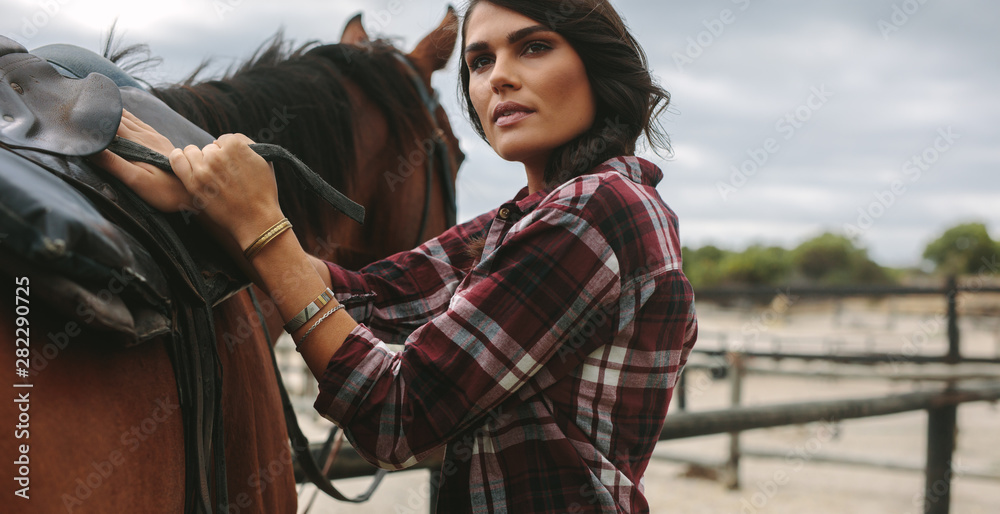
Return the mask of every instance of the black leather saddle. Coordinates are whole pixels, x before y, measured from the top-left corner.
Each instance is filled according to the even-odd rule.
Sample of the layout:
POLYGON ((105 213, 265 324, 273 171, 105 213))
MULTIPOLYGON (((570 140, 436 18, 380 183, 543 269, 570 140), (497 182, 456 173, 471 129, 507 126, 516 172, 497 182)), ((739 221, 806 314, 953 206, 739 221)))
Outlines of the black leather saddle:
POLYGON ((160 130, 175 144, 210 144, 214 138, 191 124, 149 94, 135 88, 119 88, 104 75, 93 74, 78 80, 62 77, 47 62, 32 55, 14 41, 0 36, 0 159, 0 233, 5 233, 3 259, 8 266, 31 269, 34 284, 57 311, 85 326, 108 332, 112 338, 130 346, 170 332, 176 293, 166 284, 177 277, 193 296, 212 307, 249 282, 191 220, 176 219, 154 212, 132 193, 82 158, 107 148, 115 136, 123 105, 160 130))
POLYGON ((83 157, 105 149, 114 139, 123 106, 150 120, 176 144, 207 144, 214 140, 149 95, 132 88, 120 89, 109 79, 96 73, 79 80, 62 77, 45 61, 34 56, 12 40, 0 36, 0 235, 0 269, 30 276, 34 295, 60 314, 94 331, 87 341, 116 341, 129 346, 163 335, 174 368, 184 421, 186 512, 224 511, 228 504, 223 441, 221 399, 221 372, 215 342, 212 307, 248 283, 221 251, 192 221, 156 212, 110 175, 91 166, 83 157))
MULTIPOLYGON (((175 372, 184 423, 186 458, 186 512, 228 512, 221 412, 221 370, 217 353, 211 308, 250 283, 199 224, 181 214, 166 215, 154 210, 109 174, 89 164, 85 158, 114 144, 123 106, 161 132, 177 146, 209 144, 215 139, 143 90, 119 86, 102 75, 92 74, 82 79, 68 79, 13 40, 0 36, 0 272, 30 276, 33 295, 62 316, 102 335, 87 341, 115 341, 126 346, 165 336, 175 372)), ((348 201, 306 168, 298 176, 331 203, 348 201)), ((130 157, 164 165, 164 156, 127 147, 130 157)), ((363 217, 363 209, 354 204, 354 217, 363 217)), ((276 157, 295 158, 277 151, 276 157)))

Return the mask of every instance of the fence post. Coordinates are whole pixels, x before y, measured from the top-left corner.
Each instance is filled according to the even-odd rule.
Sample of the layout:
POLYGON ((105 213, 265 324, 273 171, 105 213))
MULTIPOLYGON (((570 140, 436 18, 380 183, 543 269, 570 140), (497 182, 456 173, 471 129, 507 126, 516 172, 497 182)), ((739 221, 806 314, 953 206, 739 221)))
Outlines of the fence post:
POLYGON ((438 497, 438 490, 437 486, 439 481, 435 480, 435 475, 440 472, 431 468, 430 473, 429 483, 430 492, 429 499, 429 513, 434 514, 437 512, 436 508, 438 497))
POLYGON ((949 347, 948 352, 945 358, 945 362, 950 363, 957 363, 961 360, 960 349, 960 336, 958 327, 957 298, 958 291, 956 278, 952 276, 948 278, 947 287, 948 317, 948 331, 949 347))
POLYGON ((927 455, 924 512, 928 514, 948 514, 950 509, 950 495, 951 479, 953 475, 952 462, 955 440, 957 405, 951 405, 928 409, 927 455))
MULTIPOLYGON (((742 390, 742 380, 744 373, 744 354, 737 352, 729 352, 727 355, 730 366, 730 370, 731 389, 730 393, 732 407, 737 407, 741 404, 742 390)), ((736 490, 740 488, 739 477, 739 463, 741 454, 739 440, 740 436, 740 432, 730 432, 729 458, 726 467, 726 487, 731 490, 736 490)))
POLYGON ((682 370, 680 374, 679 380, 677 385, 674 393, 678 395, 678 408, 682 411, 686 410, 686 370, 682 370))

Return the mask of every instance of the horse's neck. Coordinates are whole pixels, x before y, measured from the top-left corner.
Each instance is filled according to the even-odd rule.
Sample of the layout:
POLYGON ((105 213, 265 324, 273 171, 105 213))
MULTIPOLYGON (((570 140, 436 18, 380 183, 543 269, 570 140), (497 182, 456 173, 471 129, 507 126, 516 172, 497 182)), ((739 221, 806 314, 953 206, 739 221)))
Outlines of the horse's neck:
MULTIPOLYGON (((369 222, 363 227, 333 213, 303 194, 297 185, 282 183, 283 177, 278 177, 283 209, 295 227, 301 244, 312 254, 356 268, 377 258, 411 248, 416 244, 427 196, 426 185, 427 162, 422 142, 429 141, 431 135, 423 130, 425 123, 409 117, 419 111, 404 101, 398 105, 371 98, 366 85, 329 73, 328 64, 318 59, 307 63, 316 67, 303 72, 306 62, 281 65, 292 70, 281 87, 253 88, 255 82, 274 87, 273 77, 243 74, 224 80, 161 90, 156 94, 182 114, 214 134, 240 131, 259 141, 278 144, 291 150, 329 182, 357 202, 369 208, 369 222), (400 118, 387 119, 384 112, 387 108, 400 118), (316 106, 290 110, 295 105, 316 106)), ((423 238, 433 237, 445 228, 444 216, 435 208, 428 219, 423 238)), ((431 198, 439 208, 441 201, 441 183, 434 176, 431 198)), ((381 76, 376 82, 385 90, 391 81, 381 76)))
MULTIPOLYGON (((154 93, 184 116, 216 136, 224 133, 241 132, 258 142, 278 144, 293 152, 329 183, 359 203, 365 204, 365 192, 355 187, 358 183, 373 182, 373 178, 358 175, 359 158, 374 153, 365 145, 360 149, 354 140, 354 134, 363 134, 371 130, 368 111, 359 111, 348 106, 361 93, 357 88, 350 90, 347 82, 336 76, 319 59, 306 62, 283 63, 267 73, 244 73, 222 80, 158 90, 154 93), (362 127, 353 120, 365 120, 366 126, 362 127), (352 98, 351 102, 344 102, 343 98, 352 98)), ((330 234, 327 220, 340 218, 280 172, 278 183, 283 205, 304 246, 313 234, 330 234)))

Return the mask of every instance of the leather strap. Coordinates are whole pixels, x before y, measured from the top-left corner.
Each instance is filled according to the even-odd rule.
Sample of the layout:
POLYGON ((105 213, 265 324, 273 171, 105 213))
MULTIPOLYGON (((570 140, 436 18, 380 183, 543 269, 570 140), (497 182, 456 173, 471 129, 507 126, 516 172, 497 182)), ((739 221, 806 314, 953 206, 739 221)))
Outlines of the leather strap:
MULTIPOLYGON (((354 202, 327 183, 304 163, 288 150, 280 146, 271 144, 251 144, 249 148, 269 162, 280 161, 291 165, 295 178, 301 182, 302 186, 315 193, 335 208, 360 224, 364 224, 365 214, 364 207, 354 202)), ((127 160, 142 162, 155 166, 165 171, 173 172, 167 157, 138 143, 116 136, 107 149, 127 160)))
POLYGON ((421 224, 414 247, 418 246, 424 242, 424 235, 429 214, 433 174, 433 170, 436 159, 440 158, 441 164, 439 168, 442 191, 446 208, 446 222, 449 227, 456 225, 457 215, 457 202, 455 190, 451 178, 451 163, 448 156, 448 149, 443 136, 443 132, 436 120, 436 113, 440 106, 436 94, 427 88, 418 71, 410 60, 401 54, 395 52, 396 59, 406 68, 408 77, 419 95, 426 109, 434 131, 432 136, 434 144, 427 153, 426 194, 421 224))

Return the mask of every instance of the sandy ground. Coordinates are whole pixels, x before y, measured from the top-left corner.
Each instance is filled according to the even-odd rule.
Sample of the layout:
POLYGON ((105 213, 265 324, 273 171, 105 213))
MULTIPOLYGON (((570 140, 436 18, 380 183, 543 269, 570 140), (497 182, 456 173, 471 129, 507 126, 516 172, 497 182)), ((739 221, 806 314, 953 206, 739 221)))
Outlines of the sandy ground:
MULTIPOLYGON (((690 514, 824 513, 922 514, 927 415, 921 411, 828 424, 818 423, 744 432, 740 439, 743 451, 774 454, 769 458, 744 456, 739 466, 740 489, 730 490, 723 483, 724 472, 675 461, 683 457, 705 463, 722 462, 728 457, 729 436, 724 435, 660 442, 646 474, 645 485, 652 512, 690 514), (884 469, 858 465, 820 462, 830 456, 891 463, 912 469, 884 469)), ((699 305, 702 334, 698 347, 706 348, 738 344, 757 350, 779 347, 786 351, 844 351, 870 349, 893 352, 942 353, 946 347, 946 328, 940 317, 944 304, 938 299, 908 299, 877 302, 808 303, 732 308, 699 305)), ((1000 407, 987 403, 971 403, 960 406, 951 511, 960 514, 1000 514, 1000 407)), ((807 378, 751 374, 744 379, 743 401, 745 405, 871 397, 931 388, 934 384, 887 379, 895 374, 921 369, 906 367, 840 367, 836 369, 855 372, 863 378, 807 378)), ((370 502, 359 505, 339 503, 319 495, 311 513, 428 513, 428 470, 391 473, 370 502)), ((966 314, 960 324, 963 354, 993 357, 1000 351, 1000 322, 993 311, 1000 301, 980 296, 963 304, 966 314)), ((693 411, 723 408, 729 405, 730 382, 713 378, 708 370, 692 367, 687 370, 688 408, 693 411)), ((785 362, 776 366, 783 370, 830 371, 831 366, 785 362)), ((368 478, 337 481, 337 486, 348 492, 359 492, 368 486, 368 478)), ((302 513, 315 489, 306 485, 299 496, 302 513)), ((962 367, 1000 375, 1000 366, 962 367)), ((749 362, 752 367, 775 368, 773 362, 749 362)), ((676 398, 670 412, 677 412, 676 398)), ((305 409, 303 419, 312 419, 305 409)))

